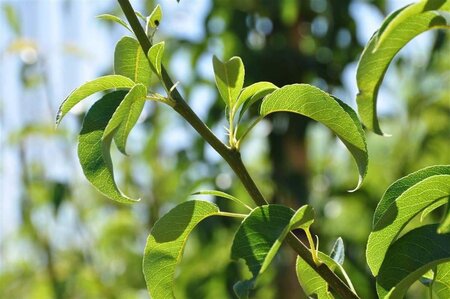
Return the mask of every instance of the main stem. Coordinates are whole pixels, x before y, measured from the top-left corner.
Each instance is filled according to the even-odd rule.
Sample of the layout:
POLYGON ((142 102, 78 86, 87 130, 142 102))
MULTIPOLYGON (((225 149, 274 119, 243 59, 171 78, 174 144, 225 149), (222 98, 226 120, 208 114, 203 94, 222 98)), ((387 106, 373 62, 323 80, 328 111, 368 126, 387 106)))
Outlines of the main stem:
MULTIPOLYGON (((172 91, 171 96, 175 103, 173 108, 178 113, 219 153, 230 166, 234 172, 238 177, 255 203, 259 206, 268 204, 248 172, 242 161, 239 151, 228 147, 217 138, 213 133, 189 106, 175 87, 172 91)), ((321 277, 327 281, 330 286, 337 294, 343 298, 350 298, 359 299, 359 297, 349 289, 349 287, 324 264, 317 266, 312 259, 311 253, 307 247, 291 232, 286 238, 287 243, 295 250, 297 254, 311 266, 321 277)), ((140 23, 129 0, 118 0, 121 7, 130 25, 144 52, 147 53, 152 45, 140 23)), ((163 65, 162 67, 162 82, 167 90, 171 90, 174 84, 163 65)))

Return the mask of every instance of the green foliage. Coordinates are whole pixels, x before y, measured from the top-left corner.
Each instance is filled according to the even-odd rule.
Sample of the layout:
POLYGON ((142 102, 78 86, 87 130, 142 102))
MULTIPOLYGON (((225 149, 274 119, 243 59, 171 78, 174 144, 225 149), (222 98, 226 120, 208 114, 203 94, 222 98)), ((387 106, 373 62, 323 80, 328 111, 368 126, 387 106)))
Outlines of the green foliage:
POLYGON ((215 76, 216 84, 219 92, 222 99, 225 103, 227 107, 234 107, 243 86, 245 73, 244 66, 241 58, 237 57, 232 57, 231 59, 224 63, 215 56, 213 58, 213 64, 215 76))
POLYGON ((100 14, 102 15, 98 15, 97 18, 103 20, 117 23, 119 24, 131 32, 132 32, 131 28, 128 25, 124 20, 114 15, 108 14, 100 14))
POLYGON ((429 270, 441 263, 450 261, 450 234, 436 234, 437 224, 428 225, 412 230, 402 237, 395 241, 389 249, 379 271, 377 278, 377 291, 380 298, 402 298, 411 284, 417 280, 429 270))
POLYGON ((125 91, 116 91, 105 96, 93 105, 86 115, 83 124, 79 137, 78 154, 79 160, 86 178, 90 181, 97 190, 109 198, 122 203, 132 203, 138 200, 130 198, 122 193, 118 188, 115 182, 110 153, 110 148, 113 135, 109 134, 103 137, 105 129, 114 112, 119 106, 126 95, 125 91))
POLYGON ((305 84, 295 84, 282 87, 266 97, 262 103, 260 113, 263 117, 275 112, 290 112, 300 114, 311 118, 324 124, 332 130, 342 141, 352 154, 357 164, 359 172, 359 179, 358 184, 355 190, 359 188, 367 172, 368 156, 365 136, 360 123, 355 112, 347 105, 338 99, 328 94, 313 86, 305 84))
POLYGON ((162 55, 163 57, 165 42, 164 44, 164 41, 159 43, 152 46, 148 52, 148 58, 150 62, 154 72, 160 77, 161 77, 161 71, 162 55))
POLYGON ((393 183, 386 191, 383 197, 380 201, 374 215, 374 225, 367 244, 367 262, 374 275, 377 275, 390 245, 412 218, 417 215, 427 207, 442 198, 450 195, 450 166, 434 166, 417 171, 393 183))
POLYGON ((154 28, 158 27, 161 22, 162 18, 162 10, 159 4, 154 8, 154 9, 150 15, 149 15, 147 23, 147 30, 150 26, 150 28, 154 28))
POLYGON ((144 256, 143 267, 144 274, 151 297, 157 299, 175 298, 173 290, 176 266, 180 261, 188 236, 198 223, 208 217, 219 214, 219 210, 217 206, 211 203, 203 201, 187 201, 177 206, 162 217, 156 222, 147 240, 144 256))
POLYGON ((388 16, 380 28, 372 37, 366 46, 360 59, 357 71, 357 81, 359 92, 357 96, 358 110, 363 123, 377 134, 383 134, 379 126, 376 110, 376 105, 378 90, 387 69, 390 63, 394 57, 408 42, 421 33, 434 28, 439 28, 450 25, 449 24, 442 12, 450 12, 450 2, 439 0, 426 0, 405 7, 395 12, 388 16))

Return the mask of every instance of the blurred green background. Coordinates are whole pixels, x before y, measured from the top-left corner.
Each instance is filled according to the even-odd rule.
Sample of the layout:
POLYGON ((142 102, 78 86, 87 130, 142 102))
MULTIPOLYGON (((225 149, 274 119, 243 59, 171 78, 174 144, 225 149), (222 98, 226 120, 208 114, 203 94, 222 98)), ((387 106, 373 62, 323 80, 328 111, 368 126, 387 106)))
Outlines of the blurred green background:
MULTIPOLYGON (((130 157, 125 157, 113 150, 115 170, 122 190, 143 199, 133 206, 120 205, 101 196, 84 180, 76 155, 76 140, 83 116, 95 97, 80 106, 56 131, 54 121, 58 105, 73 88, 97 76, 111 73, 114 43, 128 31, 118 25, 95 19, 96 15, 107 13, 122 15, 115 0, 2 0, 0 20, 0 126, 1 130, 0 167, 0 298, 148 298, 141 268, 141 261, 147 235, 155 221, 176 204, 195 197, 189 195, 201 189, 219 189, 250 203, 249 198, 230 170, 179 116, 165 106, 148 103, 137 127, 133 130, 128 143, 130 157)), ((268 200, 295 208, 307 203, 315 207, 318 218, 312 231, 320 237, 320 249, 328 253, 337 237, 343 237, 346 247, 345 265, 361 298, 375 298, 374 281, 365 263, 364 251, 374 209, 383 192, 394 180, 425 166, 450 163, 450 35, 441 30, 423 34, 402 50, 389 70, 380 91, 379 110, 384 130, 394 136, 386 138, 367 133, 370 162, 368 176, 360 191, 348 193, 357 183, 357 169, 342 143, 322 125, 298 116, 279 114, 258 124, 242 148, 243 160, 268 200)), ((192 107, 217 135, 226 140, 224 108, 215 89, 211 60, 213 53, 223 59, 235 55, 242 56, 246 69, 246 85, 259 81, 271 81, 279 86, 299 82, 313 84, 337 96, 355 108, 355 71, 358 58, 365 44, 387 14, 409 2, 405 1, 247 0, 165 0, 160 2, 132 1, 136 8, 147 15, 158 2, 163 6, 164 18, 154 40, 166 40, 165 63, 192 107)), ((243 264, 228 260, 234 231, 239 224, 236 220, 217 218, 203 222, 189 239, 176 280, 176 298, 234 298, 232 286, 240 278, 249 276, 243 264)), ((262 276, 253 294, 254 298, 301 298, 294 268, 295 257, 289 248, 283 248, 267 273, 262 276)), ((414 284, 408 298, 427 298, 421 284, 414 284)), ((240 211, 238 207, 220 199, 205 196, 227 210, 240 211)), ((424 221, 432 221, 441 217, 438 210, 424 221)), ((161 87, 154 81, 154 90, 161 87)))

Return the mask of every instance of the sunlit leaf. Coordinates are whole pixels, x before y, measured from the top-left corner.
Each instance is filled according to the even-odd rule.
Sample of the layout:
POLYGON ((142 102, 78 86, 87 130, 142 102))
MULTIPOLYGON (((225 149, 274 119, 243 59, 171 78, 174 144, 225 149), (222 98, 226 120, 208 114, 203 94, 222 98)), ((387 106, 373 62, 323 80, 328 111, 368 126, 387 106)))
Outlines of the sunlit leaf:
POLYGON ((159 76, 161 76, 161 69, 162 59, 164 52, 165 42, 164 44, 164 41, 154 45, 149 49, 148 54, 148 58, 150 61, 153 68, 153 71, 159 76))
POLYGON ((249 209, 252 210, 252 208, 251 208, 243 202, 237 198, 231 195, 221 191, 215 190, 203 190, 194 193, 191 195, 212 195, 223 198, 228 199, 239 204, 240 205, 244 206, 249 209))
POLYGON ((412 230, 394 242, 387 252, 386 257, 381 266, 377 278, 377 291, 380 298, 402 298, 412 283, 419 279, 423 275, 438 264, 450 261, 450 234, 437 234, 437 224, 425 226, 412 230))
POLYGON ((217 206, 211 203, 203 201, 187 201, 175 207, 156 222, 147 240, 144 256, 143 265, 144 275, 151 298, 156 299, 162 299, 175 298, 173 291, 175 271, 178 263, 180 262, 186 241, 191 232, 199 222, 208 217, 218 214, 219 210, 217 206))
POLYGON ((432 286, 432 290, 437 299, 446 299, 450 298, 450 262, 446 262, 448 263, 443 263, 438 265, 436 268, 435 272, 435 276, 433 278, 432 286))
POLYGON ((292 112, 306 116, 322 123, 332 130, 342 141, 354 157, 359 171, 359 179, 358 184, 355 190, 359 188, 367 172, 368 156, 365 136, 360 123, 355 112, 347 105, 338 99, 313 86, 305 84, 296 84, 292 85, 288 85, 276 90, 265 98, 262 103, 260 113, 263 117, 275 112, 292 112))
POLYGON ((345 249, 343 241, 341 237, 339 237, 336 241, 332 249, 330 256, 335 262, 341 265, 343 265, 345 257, 345 249))
POLYGON ((272 83, 268 82, 257 82, 243 89, 238 98, 235 104, 234 108, 236 111, 239 107, 243 105, 240 113, 239 120, 248 108, 257 101, 263 98, 278 88, 277 86, 272 83))
POLYGON ((109 140, 113 134, 116 145, 123 154, 126 154, 126 144, 128 136, 131 130, 136 124, 143 109, 147 92, 147 88, 141 84, 137 84, 130 90, 112 116, 104 131, 102 139, 109 140))
POLYGON ((112 140, 112 135, 102 141, 103 133, 111 117, 127 93, 124 91, 116 91, 106 95, 94 104, 88 112, 85 117, 81 131, 79 136, 78 153, 79 160, 83 171, 86 177, 97 190, 109 198, 122 203, 132 203, 139 200, 133 199, 123 194, 118 188, 114 179, 113 167, 110 154, 110 147, 112 140))
POLYGON ((131 28, 128 25, 124 20, 114 15, 108 14, 102 14, 97 16, 98 19, 109 21, 117 23, 124 27, 131 32, 132 32, 131 28))
POLYGON ((213 66, 215 75, 215 79, 218 90, 221 96, 225 103, 229 108, 233 107, 238 98, 239 94, 242 89, 244 81, 245 72, 243 63, 240 57, 232 57, 231 59, 224 63, 215 56, 213 56, 213 66))
POLYGON ((88 82, 75 89, 65 100, 61 105, 58 112, 56 119, 56 125, 58 125, 62 119, 74 106, 87 97, 98 92, 113 89, 128 89, 134 86, 135 84, 133 81, 126 77, 119 75, 109 75, 107 76, 103 76, 88 82))
POLYGON ((450 1, 438 0, 430 0, 419 2, 405 7, 395 12, 386 19, 379 31, 375 33, 364 49, 357 68, 357 81, 359 92, 357 98, 358 110, 364 124, 370 129, 379 134, 383 134, 379 126, 377 115, 376 106, 378 90, 387 69, 394 56, 412 39, 423 32, 435 28, 439 28, 450 25, 445 18, 440 12, 450 12, 450 1))
POLYGON ((149 15, 147 23, 147 27, 155 28, 158 27, 161 22, 162 18, 162 10, 159 4, 154 8, 154 9, 150 15, 149 15))
POLYGON ((129 78, 136 83, 141 83, 146 86, 149 86, 151 78, 151 71, 146 55, 142 49, 138 41, 131 37, 125 36, 118 42, 115 49, 114 58, 114 68, 115 74, 124 76, 129 78))
MULTIPOLYGON (((314 296, 318 299, 333 299, 334 297, 328 289, 328 283, 307 263, 299 257, 297 257, 296 265, 296 269, 297 277, 301 286, 305 293, 309 296, 314 296)), ((319 255, 320 260, 326 264, 331 270, 336 269, 335 264, 331 258, 326 256, 323 252, 319 252, 318 257, 319 255)))
POLYGON ((433 166, 418 171, 407 176, 393 183, 386 191, 378 205, 374 215, 374 220, 373 229, 369 237, 366 254, 368 264, 374 275, 376 276, 390 245, 410 220, 429 206, 450 194, 450 166, 433 166))
POLYGON ((441 234, 448 233, 450 233, 450 201, 448 197, 447 199, 447 208, 445 212, 446 213, 443 218, 438 228, 437 232, 441 234))

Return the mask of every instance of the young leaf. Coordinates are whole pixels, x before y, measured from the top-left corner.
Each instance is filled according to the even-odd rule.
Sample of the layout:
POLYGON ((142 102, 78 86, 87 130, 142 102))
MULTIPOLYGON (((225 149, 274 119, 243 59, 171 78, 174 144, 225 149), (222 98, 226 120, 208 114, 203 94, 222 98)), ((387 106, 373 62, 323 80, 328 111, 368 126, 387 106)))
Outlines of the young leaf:
POLYGON ((334 261, 340 265, 343 265, 345 257, 345 249, 343 241, 341 237, 339 237, 336 241, 331 252, 330 256, 334 261))
POLYGON ((124 76, 129 78, 136 83, 141 83, 146 86, 150 86, 151 75, 151 71, 146 55, 142 49, 138 41, 131 37, 125 36, 118 42, 115 49, 114 58, 114 68, 115 74, 124 76))
POLYGON ((147 20, 147 28, 154 28, 158 27, 161 22, 162 18, 162 10, 159 4, 158 4, 149 16, 147 20))
POLYGON ((141 84, 136 84, 128 93, 118 107, 107 124, 103 134, 102 140, 110 140, 113 135, 118 149, 124 154, 126 154, 126 144, 129 133, 136 123, 143 109, 147 92, 147 88, 141 84))
POLYGON ((227 193, 216 190, 204 190, 193 193, 192 195, 212 195, 223 198, 228 199, 237 203, 241 205, 246 207, 247 209, 252 210, 252 208, 247 205, 243 202, 237 198, 227 193))
POLYGON ((218 90, 227 107, 233 108, 242 89, 244 81, 245 72, 243 63, 240 57, 233 57, 225 63, 221 62, 216 56, 213 56, 213 66, 215 75, 215 79, 218 90))
POLYGON ((450 195, 450 166, 433 166, 418 171, 393 183, 386 191, 378 205, 375 212, 373 228, 368 241, 366 254, 369 267, 374 275, 376 276, 391 243, 398 235, 408 222, 419 213, 442 198, 450 195))
POLYGON ((191 232, 199 222, 208 217, 218 214, 219 210, 217 206, 211 203, 204 201, 187 201, 177 206, 170 211, 156 222, 147 240, 144 254, 143 265, 143 269, 146 282, 151 298, 158 299, 163 299, 174 298, 173 289, 176 266, 180 262, 186 241, 191 232))
POLYGON ((383 134, 379 126, 376 109, 376 105, 378 90, 387 69, 394 56, 412 39, 423 32, 434 28, 438 28, 449 25, 445 18, 440 12, 450 12, 450 1, 434 0, 422 1, 403 8, 395 12, 386 19, 379 31, 375 33, 364 49, 357 68, 357 82, 359 91, 357 98, 358 110, 364 124, 370 129, 379 134, 383 134))
POLYGON ((98 15, 97 18, 103 20, 114 22, 115 22, 121 25, 131 32, 133 32, 126 22, 120 18, 114 15, 108 14, 100 14, 102 15, 98 15))
POLYGON ((102 141, 103 133, 109 120, 118 106, 126 95, 126 91, 116 91, 106 95, 94 104, 85 116, 79 137, 78 152, 79 160, 83 171, 86 177, 97 190, 109 198, 122 203, 132 203, 139 200, 132 199, 123 194, 118 188, 115 182, 112 163, 110 155, 110 147, 112 140, 112 136, 102 141))
POLYGON ((88 82, 77 88, 67 97, 61 105, 57 114, 56 121, 56 125, 58 125, 62 119, 74 106, 87 97, 95 93, 102 91, 113 89, 128 88, 128 89, 134 86, 134 82, 128 78, 120 75, 110 75, 106 76, 103 76, 88 82))
POLYGON ((447 208, 446 213, 439 226, 437 232, 441 234, 450 233, 450 201, 447 197, 447 208))
POLYGON ((264 82, 258 82, 251 85, 243 89, 238 98, 235 104, 234 110, 240 109, 239 108, 242 104, 243 106, 240 113, 239 119, 241 119, 246 110, 253 104, 257 101, 263 98, 278 88, 277 86, 272 83, 262 81, 264 82))
POLYGON ((286 206, 278 205, 265 205, 254 209, 243 221, 235 235, 232 246, 231 253, 232 259, 237 260, 241 258, 244 259, 253 276, 250 280, 238 282, 234 287, 235 291, 239 298, 248 298, 248 292, 252 289, 257 277, 262 271, 263 263, 268 264, 273 258, 278 250, 281 243, 276 241, 285 237, 285 229, 289 224, 290 219, 294 215, 294 211, 286 206))
POLYGON ((147 55, 152 67, 154 72, 160 77, 161 77, 161 70, 162 58, 164 51, 165 42, 164 41, 159 43, 152 46, 149 50, 147 55))
POLYGON ((359 188, 367 172, 368 156, 365 136, 360 123, 355 112, 347 105, 338 99, 313 86, 306 84, 296 84, 292 85, 288 85, 276 90, 264 99, 261 106, 260 113, 263 117, 271 113, 284 111, 300 114, 311 118, 322 123, 331 129, 342 141, 354 157, 359 171, 359 179, 358 184, 355 190, 359 188))
POLYGON ((377 278, 377 291, 380 298, 402 298, 411 284, 417 280, 429 270, 439 264, 450 261, 450 234, 436 234, 437 224, 425 226, 412 230, 394 242, 387 252, 386 257, 381 266, 377 278))

